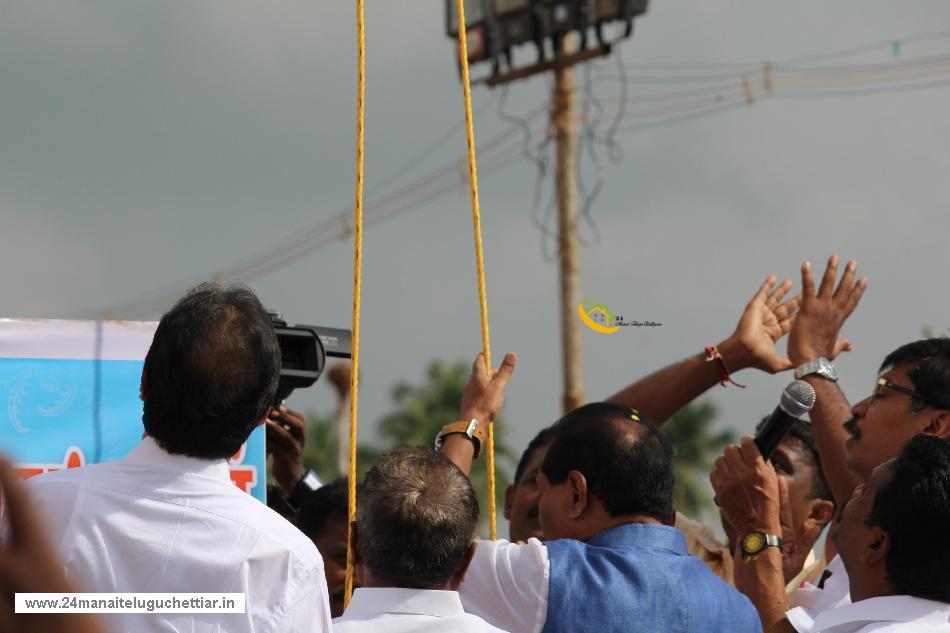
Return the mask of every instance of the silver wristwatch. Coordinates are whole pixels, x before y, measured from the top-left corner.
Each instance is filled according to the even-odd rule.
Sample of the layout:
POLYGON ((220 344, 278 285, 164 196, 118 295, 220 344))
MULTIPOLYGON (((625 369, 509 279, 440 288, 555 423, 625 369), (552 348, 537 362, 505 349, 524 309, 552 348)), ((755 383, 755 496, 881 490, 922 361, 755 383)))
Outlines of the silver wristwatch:
POLYGON ((817 375, 830 381, 837 382, 838 378, 837 370, 830 360, 823 356, 803 364, 797 368, 794 373, 795 378, 799 380, 808 375, 817 375))

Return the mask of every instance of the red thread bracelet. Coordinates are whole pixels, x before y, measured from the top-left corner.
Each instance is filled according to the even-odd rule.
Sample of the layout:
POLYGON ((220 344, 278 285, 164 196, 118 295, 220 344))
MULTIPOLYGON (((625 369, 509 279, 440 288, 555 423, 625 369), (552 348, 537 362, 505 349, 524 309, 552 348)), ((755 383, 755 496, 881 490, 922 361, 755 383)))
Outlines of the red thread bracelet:
POLYGON ((733 380, 720 352, 716 346, 706 346, 705 351, 706 356, 705 359, 707 362, 716 361, 720 377, 720 385, 725 387, 727 382, 742 388, 746 388, 746 386, 738 383, 733 380))

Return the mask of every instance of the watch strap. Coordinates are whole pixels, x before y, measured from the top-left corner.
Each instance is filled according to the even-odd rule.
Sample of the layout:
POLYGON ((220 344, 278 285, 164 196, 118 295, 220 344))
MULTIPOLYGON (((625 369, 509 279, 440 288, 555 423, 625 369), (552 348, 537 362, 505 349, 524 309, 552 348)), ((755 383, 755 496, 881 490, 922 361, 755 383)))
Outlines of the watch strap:
POLYGON ((782 547, 782 540, 779 536, 772 534, 765 534, 766 547, 770 546, 780 548, 782 547))
POLYGON ((437 435, 435 443, 436 449, 441 449, 444 444, 446 436, 454 434, 462 434, 469 438, 472 442, 475 448, 474 457, 476 458, 480 455, 481 448, 485 443, 487 439, 487 428, 474 418, 468 421, 462 420, 451 423, 444 426, 437 435))
POLYGON ((801 365, 794 370, 794 377, 799 380, 810 375, 817 375, 825 379, 833 381, 837 381, 837 373, 833 364, 827 357, 819 357, 801 365))

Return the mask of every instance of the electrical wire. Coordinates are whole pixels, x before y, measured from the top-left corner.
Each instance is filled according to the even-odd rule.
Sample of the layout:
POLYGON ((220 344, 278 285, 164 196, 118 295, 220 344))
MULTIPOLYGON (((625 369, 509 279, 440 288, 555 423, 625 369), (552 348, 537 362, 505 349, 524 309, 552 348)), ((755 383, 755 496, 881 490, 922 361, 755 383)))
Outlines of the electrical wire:
MULTIPOLYGON (((385 188, 421 164, 438 150, 453 140, 459 131, 464 131, 465 123, 464 119, 449 128, 436 139, 406 161, 388 176, 369 188, 369 192, 373 194, 385 188)), ((477 106, 473 114, 475 121, 496 101, 497 93, 492 92, 490 97, 477 106)))
MULTIPOLYGON (((747 106, 751 97, 756 102, 771 97, 790 99, 847 97, 898 93, 950 86, 950 53, 883 63, 828 66, 800 66, 805 62, 838 59, 880 48, 882 42, 828 54, 795 58, 770 67, 760 64, 688 64, 694 68, 742 68, 748 72, 715 73, 716 82, 701 80, 696 87, 630 95, 626 87, 631 75, 621 65, 617 75, 599 74, 585 82, 585 98, 581 101, 584 136, 579 146, 593 163, 597 160, 594 146, 614 137, 675 125, 747 106), (605 82, 620 85, 619 96, 597 95, 592 87, 605 82), (614 120, 605 138, 600 137, 599 124, 610 113, 614 120), (627 110, 627 104, 652 104, 651 108, 627 110), (608 112, 603 104, 619 104, 608 112), (771 82, 771 92, 766 87, 767 79, 771 82), (733 81, 721 81, 727 74, 733 81)), ((538 217, 544 180, 550 173, 551 136, 546 121, 534 130, 530 124, 547 112, 547 105, 543 102, 521 117, 507 113, 507 94, 502 94, 499 120, 514 120, 478 149, 486 176, 527 157, 537 172, 531 222, 542 229, 542 240, 550 238, 549 220, 552 206, 548 205, 543 217, 538 217)), ((300 229, 265 249, 222 268, 215 277, 227 282, 240 281, 246 282, 286 266, 348 235, 352 228, 348 223, 349 209, 342 209, 328 219, 300 229)), ((369 225, 422 206, 456 191, 458 183, 457 164, 454 160, 398 188, 376 194, 365 208, 365 223, 369 225)), ((201 275, 180 279, 162 289, 144 294, 111 309, 82 312, 83 317, 101 318, 104 312, 112 316, 153 315, 178 297, 183 289, 213 275, 201 275)), ((396 182, 443 147, 457 132, 457 123, 403 163, 375 188, 374 192, 396 182)), ((950 30, 899 38, 902 43, 950 36, 950 30)), ((494 97, 480 104, 476 112, 483 114, 494 101, 494 97)), ((669 68, 687 67, 686 63, 672 62, 669 68)), ((586 193, 588 198, 597 189, 596 185, 586 193)))
MULTIPOLYGON (((584 245, 600 242, 600 233, 591 212, 594 202, 602 191, 604 180, 602 165, 596 148, 597 138, 597 131, 604 109, 592 88, 591 75, 592 69, 591 65, 586 65, 584 88, 585 97, 581 112, 581 121, 583 133, 579 137, 577 176, 579 192, 581 196, 581 203, 578 215, 593 234, 592 240, 588 240, 579 232, 579 237, 584 245), (583 159, 586 153, 595 176, 594 185, 589 193, 586 189, 584 178, 583 159), (589 109, 593 107, 598 110, 598 115, 591 118, 589 109)), ((608 141, 615 144, 614 136, 609 136, 608 141)))
POLYGON ((784 91, 774 96, 777 98, 811 98, 834 98, 891 94, 896 94, 904 92, 950 86, 950 79, 896 86, 845 90, 826 90, 818 92, 812 91, 799 92, 791 91, 784 91))
POLYGON ((805 55, 790 59, 783 62, 784 65, 797 64, 805 62, 826 61, 851 57, 879 50, 884 47, 890 48, 895 41, 902 44, 913 43, 929 40, 950 38, 950 29, 946 30, 922 32, 905 36, 878 41, 839 51, 805 55))

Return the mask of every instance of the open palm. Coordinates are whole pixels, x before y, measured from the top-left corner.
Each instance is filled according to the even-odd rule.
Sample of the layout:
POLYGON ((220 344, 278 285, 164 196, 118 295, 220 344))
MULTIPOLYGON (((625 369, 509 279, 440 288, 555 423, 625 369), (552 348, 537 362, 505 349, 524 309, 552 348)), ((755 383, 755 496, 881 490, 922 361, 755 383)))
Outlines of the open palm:
POLYGON ((789 332, 800 300, 800 295, 781 303, 792 286, 792 280, 786 280, 776 287, 776 276, 770 275, 747 305, 732 337, 738 342, 746 357, 747 365, 771 373, 775 373, 792 368, 792 362, 778 352, 775 343, 783 336, 789 332))

